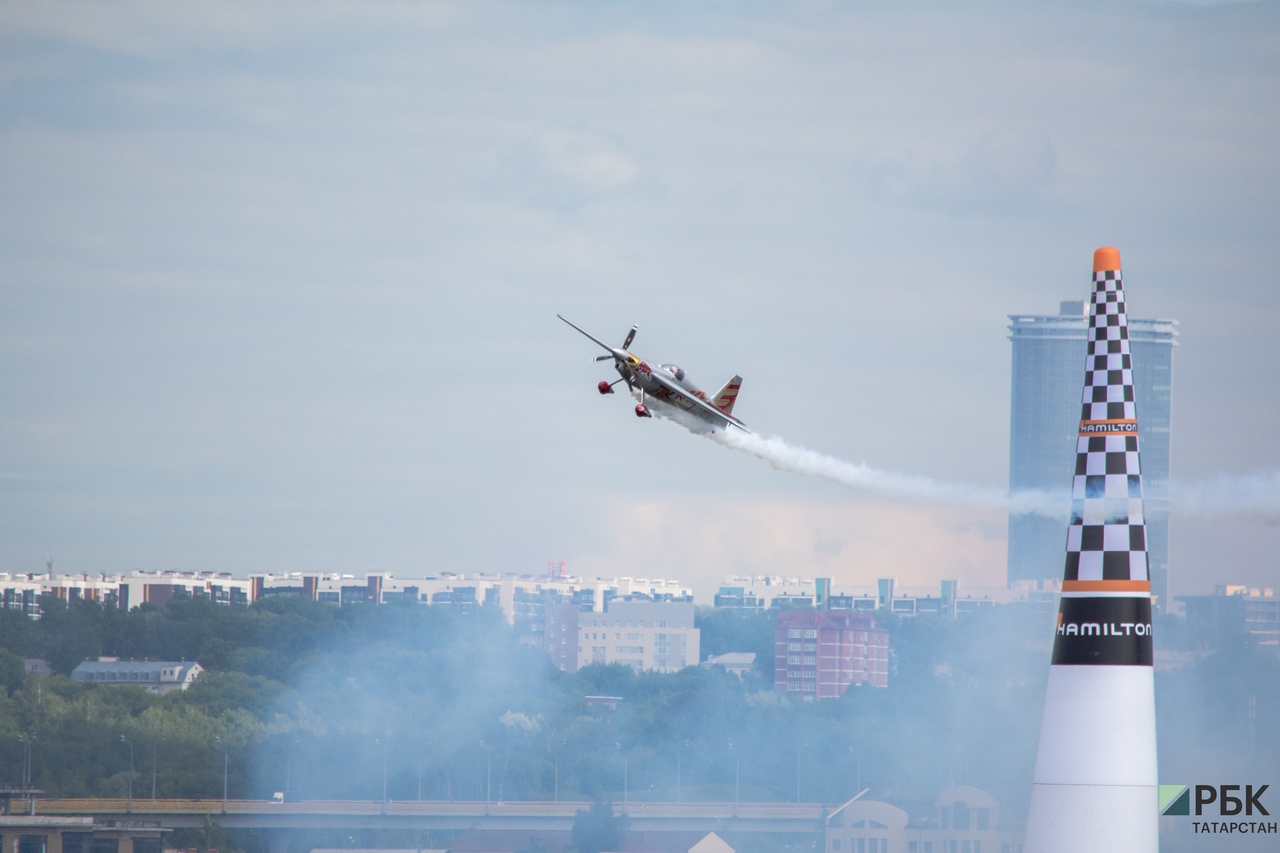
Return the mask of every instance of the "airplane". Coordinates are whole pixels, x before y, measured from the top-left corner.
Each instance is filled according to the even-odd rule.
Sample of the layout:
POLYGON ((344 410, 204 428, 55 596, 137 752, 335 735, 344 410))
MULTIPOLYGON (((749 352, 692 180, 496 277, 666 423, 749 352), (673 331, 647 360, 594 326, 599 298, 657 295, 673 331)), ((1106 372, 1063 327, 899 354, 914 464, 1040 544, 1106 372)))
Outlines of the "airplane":
POLYGON ((652 365, 627 351, 637 332, 637 327, 633 325, 620 348, 611 347, 557 313, 558 318, 606 350, 609 354, 596 357, 597 362, 612 359, 621 378, 612 382, 601 380, 596 387, 601 395, 612 394, 614 385, 624 381, 639 401, 634 410, 637 417, 653 417, 647 401, 695 416, 715 428, 725 429, 731 426, 749 432, 742 423, 732 412, 742 381, 740 376, 735 375, 712 397, 695 386, 682 368, 674 364, 652 365))

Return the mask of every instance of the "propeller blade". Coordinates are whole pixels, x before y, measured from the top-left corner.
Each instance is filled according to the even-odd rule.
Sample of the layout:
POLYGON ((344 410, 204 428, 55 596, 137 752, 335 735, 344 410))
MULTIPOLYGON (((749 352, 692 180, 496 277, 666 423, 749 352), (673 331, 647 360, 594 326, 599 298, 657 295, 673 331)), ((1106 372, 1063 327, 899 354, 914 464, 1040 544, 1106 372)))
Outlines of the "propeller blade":
POLYGON ((602 355, 594 358, 593 361, 596 362, 611 360, 616 357, 612 355, 602 355))
POLYGON ((621 347, 624 350, 628 349, 635 337, 638 329, 637 325, 633 325, 626 337, 621 347))
POLYGON ((584 330, 569 321, 557 313, 557 317, 570 326, 612 354, 613 352, 613 348, 588 333, 584 330))

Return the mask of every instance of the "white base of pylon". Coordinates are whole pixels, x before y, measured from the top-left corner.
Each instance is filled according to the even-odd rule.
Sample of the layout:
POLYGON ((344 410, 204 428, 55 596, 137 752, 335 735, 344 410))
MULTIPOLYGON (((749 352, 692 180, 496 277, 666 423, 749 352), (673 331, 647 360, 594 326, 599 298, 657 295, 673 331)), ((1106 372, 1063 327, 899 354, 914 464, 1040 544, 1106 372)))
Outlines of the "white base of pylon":
POLYGON ((1157 853, 1159 820, 1153 670, 1148 666, 1051 666, 1024 848, 1025 853, 1062 853, 1084 851, 1127 853, 1157 853))
POLYGON ((1033 793, 1023 851, 1030 853, 1158 853, 1158 795, 1156 786, 1120 786, 1108 788, 1103 786, 1036 785, 1033 793))

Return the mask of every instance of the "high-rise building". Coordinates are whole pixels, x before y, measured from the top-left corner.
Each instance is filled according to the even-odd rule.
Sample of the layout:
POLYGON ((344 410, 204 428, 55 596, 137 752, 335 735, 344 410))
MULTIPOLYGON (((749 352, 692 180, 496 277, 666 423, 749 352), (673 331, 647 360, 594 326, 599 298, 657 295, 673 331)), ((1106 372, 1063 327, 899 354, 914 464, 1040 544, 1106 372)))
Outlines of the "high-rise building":
MULTIPOLYGON (((1067 534, 1068 491, 1072 481, 1081 402, 1080 378, 1085 365, 1089 302, 1063 301, 1058 315, 1009 315, 1012 365, 1009 490, 1015 492, 1031 490, 1063 493, 1061 518, 1025 514, 1009 516, 1007 578, 1011 586, 1019 581, 1052 582, 1063 577, 1063 550, 1067 534)), ((1171 385, 1171 367, 1177 320, 1128 320, 1146 512, 1146 530, 1152 592, 1158 607, 1166 607, 1167 598, 1171 385)))

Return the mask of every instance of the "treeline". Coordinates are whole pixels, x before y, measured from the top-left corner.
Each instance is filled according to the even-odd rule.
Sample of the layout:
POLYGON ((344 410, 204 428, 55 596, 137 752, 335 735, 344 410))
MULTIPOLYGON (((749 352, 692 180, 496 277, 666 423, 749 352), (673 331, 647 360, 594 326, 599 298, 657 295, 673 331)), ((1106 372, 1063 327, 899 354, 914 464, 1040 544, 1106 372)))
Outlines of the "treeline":
MULTIPOLYGON (((217 797, 263 797, 289 789, 305 798, 414 799, 718 800, 842 802, 864 786, 878 796, 927 799, 951 782, 977 785, 994 793, 1013 816, 1021 813, 1030 784, 1050 644, 1043 625, 1016 609, 998 608, 959 620, 885 619, 893 649, 890 689, 853 688, 840 700, 808 704, 774 692, 767 674, 741 680, 718 669, 691 667, 674 674, 636 673, 624 666, 591 666, 571 675, 557 671, 540 649, 521 643, 497 611, 464 614, 416 606, 336 607, 290 598, 267 599, 246 608, 181 597, 163 609, 147 605, 125 612, 91 602, 44 601, 41 621, 0 610, 0 782, 19 783, 29 750, 33 786, 58 796, 217 797), (41 656, 65 674, 81 659, 100 656, 199 660, 208 671, 188 690, 155 697, 138 688, 75 684, 66 676, 26 677, 18 656, 41 656)), ((1233 719, 1250 726, 1250 755, 1277 766, 1280 676, 1274 655, 1240 648, 1159 678, 1161 743, 1220 743, 1202 733, 1233 719)), ((772 669, 772 621, 702 609, 703 652, 757 651, 772 669)), ((1185 766, 1190 754, 1184 749, 1169 760, 1185 766)))

